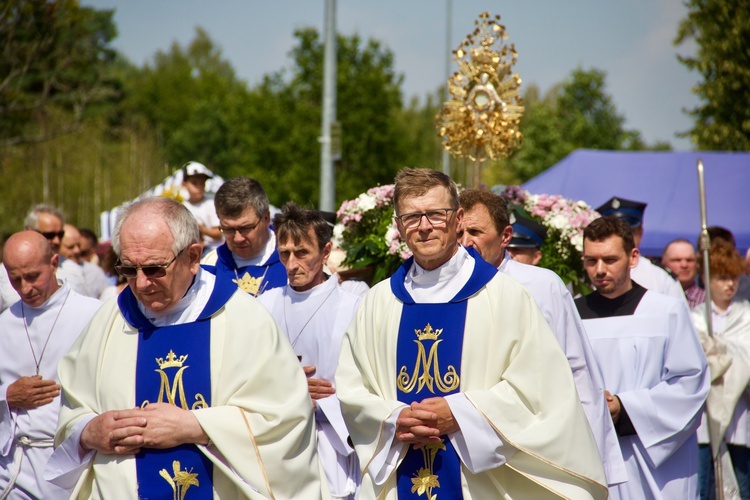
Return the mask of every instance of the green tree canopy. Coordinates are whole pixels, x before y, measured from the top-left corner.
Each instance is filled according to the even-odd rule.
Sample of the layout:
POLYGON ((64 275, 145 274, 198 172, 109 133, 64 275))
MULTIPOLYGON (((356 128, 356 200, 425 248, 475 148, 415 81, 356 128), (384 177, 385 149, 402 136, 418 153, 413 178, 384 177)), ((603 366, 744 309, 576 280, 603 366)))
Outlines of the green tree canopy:
POLYGON ((588 70, 577 68, 562 82, 553 86, 544 97, 540 97, 539 89, 534 85, 529 86, 524 93, 525 112, 520 124, 520 129, 523 135, 523 144, 507 159, 493 163, 490 167, 487 180, 491 183, 499 182, 507 184, 524 182, 547 169, 575 150, 581 148, 611 150, 657 150, 670 149, 669 144, 660 142, 649 146, 642 140, 640 132, 624 128, 625 117, 616 109, 612 98, 606 91, 606 75, 604 71, 595 68, 588 70))
MULTIPOLYGON (((289 71, 280 71, 267 76, 259 87, 252 90, 250 99, 254 105, 245 109, 244 136, 237 139, 247 144, 249 163, 241 166, 248 174, 256 176, 266 187, 273 202, 280 203, 292 199, 302 203, 317 204, 319 193, 320 148, 323 60, 323 43, 315 29, 308 28, 295 31, 297 43, 290 53, 293 63, 289 71)), ((394 174, 403 164, 406 149, 400 114, 402 107, 400 87, 402 78, 393 70, 393 54, 374 40, 362 41, 358 35, 346 36, 338 35, 337 40, 337 118, 342 130, 342 155, 336 166, 336 201, 354 197, 374 185, 392 182, 394 174)))
POLYGON ((692 39, 698 44, 698 54, 694 57, 677 57, 690 70, 697 71, 703 80, 694 87, 694 91, 703 102, 696 107, 686 111, 694 120, 694 126, 682 135, 690 137, 699 149, 710 150, 745 151, 750 150, 750 5, 746 2, 739 2, 728 0, 687 0, 689 14, 680 24, 674 44, 679 45, 692 39))
POLYGON ((111 11, 82 7, 74 0, 42 1, 20 0, 1 0, 0 5, 0 43, 2 50, 0 61, 0 146, 34 142, 42 142, 74 130, 80 125, 88 106, 107 100, 115 94, 108 75, 109 64, 115 58, 115 52, 109 45, 116 34, 111 11))

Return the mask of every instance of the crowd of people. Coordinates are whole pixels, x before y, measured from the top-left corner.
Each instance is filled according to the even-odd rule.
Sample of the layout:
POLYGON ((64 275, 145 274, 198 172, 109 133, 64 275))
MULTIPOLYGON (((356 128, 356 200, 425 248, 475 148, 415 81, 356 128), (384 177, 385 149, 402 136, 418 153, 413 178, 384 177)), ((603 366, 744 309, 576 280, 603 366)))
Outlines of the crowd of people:
POLYGON ((730 230, 712 227, 707 263, 689 240, 677 239, 665 247, 660 267, 639 254, 646 204, 615 196, 596 210, 602 215, 584 229, 583 265, 594 292, 575 298, 557 274, 537 266, 546 229, 512 210, 503 198, 483 189, 459 190, 451 178, 435 170, 404 168, 395 178, 394 204, 397 229, 413 255, 389 278, 372 286, 342 279, 329 260, 333 251, 331 215, 288 202, 274 217, 260 182, 243 176, 224 181, 212 200, 205 197, 205 182, 214 175, 202 163, 188 162, 182 171, 189 198, 182 203, 166 197, 143 198, 120 210, 110 243, 100 245, 94 232, 67 223, 58 209, 43 204, 32 208, 21 230, 4 243, 0 282, 0 499, 111 498, 446 499, 469 498, 679 499, 750 498, 750 281, 730 230))

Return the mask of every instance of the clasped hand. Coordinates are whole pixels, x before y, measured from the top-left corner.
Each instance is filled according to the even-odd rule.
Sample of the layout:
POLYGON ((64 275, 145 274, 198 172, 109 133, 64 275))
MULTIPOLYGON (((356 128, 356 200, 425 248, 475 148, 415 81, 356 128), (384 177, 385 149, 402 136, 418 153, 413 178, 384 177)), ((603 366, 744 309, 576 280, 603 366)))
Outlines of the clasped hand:
POLYGON ((6 401, 11 409, 31 409, 46 405, 52 402, 54 398, 60 395, 61 386, 53 380, 43 379, 41 375, 21 377, 17 380, 9 385, 6 394, 6 401))
POLYGON ((143 448, 153 448, 162 449, 171 448, 185 443, 206 444, 210 441, 192 412, 167 403, 154 403, 141 408, 105 412, 91 420, 81 435, 81 444, 84 450, 94 450, 107 454, 136 454, 143 448))
POLYGON ((457 432, 460 428, 454 417, 446 400, 441 397, 425 398, 419 402, 413 402, 409 407, 402 410, 399 415, 396 424, 396 440, 403 442, 413 444, 415 450, 434 442, 439 442, 441 435, 457 432))
POLYGON ((336 393, 332 383, 324 379, 313 378, 312 376, 316 371, 316 367, 311 365, 302 367, 307 378, 308 390, 311 397, 314 410, 317 410, 317 405, 315 401, 321 399, 328 397, 336 393))

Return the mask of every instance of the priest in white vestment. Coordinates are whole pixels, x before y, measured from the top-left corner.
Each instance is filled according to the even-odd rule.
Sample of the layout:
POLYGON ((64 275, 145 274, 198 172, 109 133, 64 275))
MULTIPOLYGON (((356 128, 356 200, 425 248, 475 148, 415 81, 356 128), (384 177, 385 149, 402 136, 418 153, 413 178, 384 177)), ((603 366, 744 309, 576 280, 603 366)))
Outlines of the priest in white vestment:
POLYGON ((575 300, 603 376, 605 392, 615 428, 618 434, 628 476, 627 482, 609 488, 613 499, 693 499, 698 497, 698 448, 695 433, 710 384, 706 360, 691 322, 685 301, 647 290, 630 279, 630 268, 636 264, 637 252, 629 225, 617 217, 605 216, 590 223, 584 231, 584 267, 597 291, 575 300))
POLYGON ((331 251, 331 228, 319 212, 299 207, 290 201, 274 219, 273 225, 278 243, 278 254, 287 271, 289 282, 287 286, 273 289, 260 296, 259 300, 271 313, 287 336, 307 375, 309 391, 315 407, 315 413, 319 459, 324 470, 332 498, 353 499, 359 484, 359 463, 352 447, 333 383, 343 336, 357 309, 360 297, 344 290, 339 283, 338 276, 325 274, 324 268, 331 251))
POLYGON ((579 401, 569 365, 532 297, 524 288, 482 260, 476 252, 458 246, 456 231, 463 217, 455 184, 445 175, 432 169, 404 169, 396 176, 395 201, 399 231, 414 255, 389 279, 378 284, 365 296, 355 319, 345 335, 336 377, 336 388, 355 448, 363 468, 361 498, 435 498, 606 498, 606 481, 596 444, 579 401))
MULTIPOLYGON (((712 244, 709 253, 709 286, 711 298, 711 333, 708 329, 706 304, 700 304, 690 312, 708 360, 712 383, 701 425, 698 431, 698 440, 701 448, 699 477, 702 498, 713 498, 716 488, 714 462, 720 462, 721 480, 719 484, 725 499, 750 497, 750 403, 748 391, 750 382, 750 303, 737 298, 740 276, 744 269, 743 262, 733 244, 717 238, 712 244)), ((700 267, 704 269, 703 255, 700 254, 700 267)))
POLYGON ((117 271, 128 278, 128 287, 102 307, 58 368, 64 397, 54 451, 45 475, 59 485, 74 487, 73 498, 278 498, 320 498, 328 495, 322 482, 315 444, 314 423, 306 381, 288 341, 264 308, 230 282, 222 283, 213 275, 200 269, 201 246, 196 221, 185 207, 171 199, 156 197, 138 201, 121 212, 113 235, 113 247, 120 260, 117 271))
POLYGON ((57 373, 58 362, 74 343, 102 303, 97 300, 82 296, 57 280, 56 273, 59 256, 53 252, 46 238, 35 231, 22 231, 11 236, 5 244, 4 260, 8 281, 21 298, 0 316, 0 498, 18 499, 27 498, 61 499, 69 497, 69 492, 45 481, 43 475, 46 462, 51 454, 60 406, 60 388, 57 373))
POLYGON ((466 189, 460 193, 460 203, 464 211, 464 218, 459 231, 459 240, 463 246, 475 248, 486 261, 496 267, 501 272, 515 279, 529 290, 566 355, 572 371, 577 391, 598 446, 609 485, 616 484, 627 479, 617 436, 615 432, 604 396, 602 377, 572 297, 562 280, 552 271, 513 260, 506 249, 516 228, 510 225, 510 216, 507 204, 503 198, 487 190, 479 189, 466 189))

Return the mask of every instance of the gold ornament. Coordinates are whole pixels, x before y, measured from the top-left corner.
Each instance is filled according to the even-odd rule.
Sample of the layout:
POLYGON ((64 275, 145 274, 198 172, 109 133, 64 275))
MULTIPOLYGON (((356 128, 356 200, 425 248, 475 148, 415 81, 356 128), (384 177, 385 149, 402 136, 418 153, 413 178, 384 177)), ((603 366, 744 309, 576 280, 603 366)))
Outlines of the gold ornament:
POLYGON ((475 29, 453 53, 460 69, 447 82, 451 99, 444 104, 436 119, 436 125, 445 149, 457 157, 467 157, 476 162, 475 184, 478 184, 477 173, 483 161, 506 157, 522 142, 522 135, 518 129, 524 109, 522 100, 519 94, 521 79, 516 73, 512 73, 512 66, 516 63, 517 55, 513 44, 504 44, 508 37, 498 15, 491 19, 489 13, 483 12, 475 23, 475 29))

